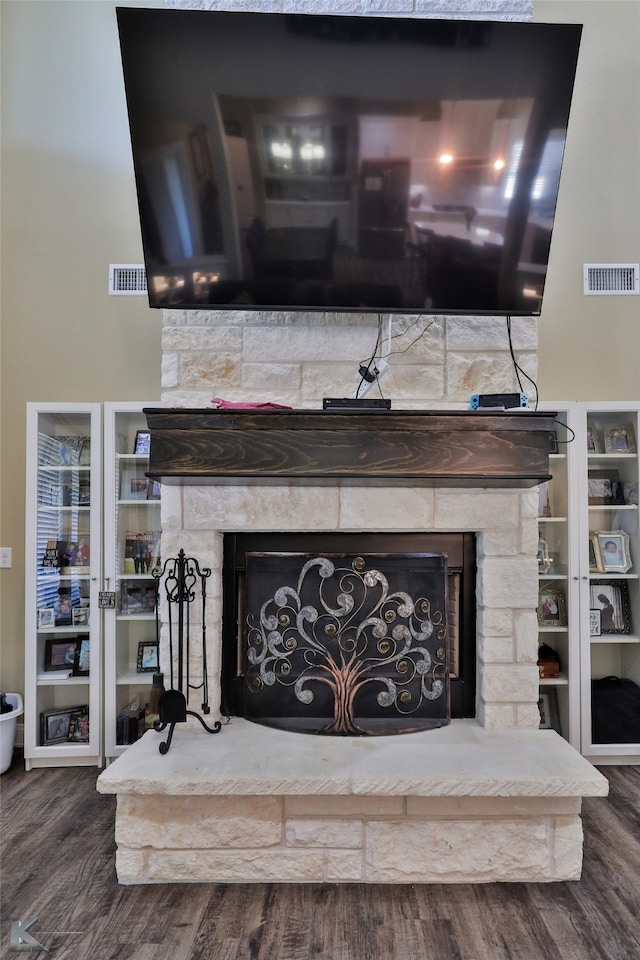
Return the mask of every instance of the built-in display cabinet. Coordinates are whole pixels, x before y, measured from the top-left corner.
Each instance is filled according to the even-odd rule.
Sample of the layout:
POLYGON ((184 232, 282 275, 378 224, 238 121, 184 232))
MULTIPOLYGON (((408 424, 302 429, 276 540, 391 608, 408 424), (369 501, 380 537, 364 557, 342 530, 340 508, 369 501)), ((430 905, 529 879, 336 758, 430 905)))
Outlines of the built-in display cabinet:
POLYGON ((144 477, 148 469, 149 434, 141 404, 107 403, 104 408, 105 466, 104 499, 104 741, 107 760, 116 757, 145 730, 150 722, 147 707, 154 672, 158 672, 158 651, 156 643, 155 582, 151 572, 160 565, 160 485, 144 477))
POLYGON ((101 406, 97 404, 29 404, 27 410, 26 529, 25 693, 24 752, 26 769, 42 765, 102 764, 101 689, 101 637, 98 595, 102 550, 101 527, 101 406))
POLYGON ((539 488, 539 600, 540 688, 542 725, 557 728, 581 753, 598 763, 636 762, 640 756, 640 739, 625 722, 620 702, 625 680, 640 684, 640 542, 638 526, 638 450, 639 404, 546 404, 543 409, 559 411, 549 468, 554 478, 539 488))
MULTIPOLYGON (((154 570, 160 566, 160 486, 147 478, 149 428, 142 408, 157 406, 153 403, 27 405, 25 720, 25 767, 72 764, 98 764, 119 755, 145 729, 153 675, 158 670, 154 570)), ((640 738, 617 716, 623 699, 605 688, 627 680, 640 685, 640 542, 638 509, 640 404, 546 403, 539 410, 557 413, 550 458, 551 480, 539 487, 538 537, 540 693, 541 725, 557 729, 573 746, 596 763, 637 762, 640 757, 640 738)))

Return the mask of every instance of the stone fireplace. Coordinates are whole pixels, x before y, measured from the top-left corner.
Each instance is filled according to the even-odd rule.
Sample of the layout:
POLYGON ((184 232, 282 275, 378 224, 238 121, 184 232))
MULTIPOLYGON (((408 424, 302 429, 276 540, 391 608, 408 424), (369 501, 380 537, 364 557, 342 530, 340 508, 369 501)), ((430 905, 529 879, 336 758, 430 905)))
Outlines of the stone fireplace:
MULTIPOLYGON (((117 870, 120 883, 185 882, 331 882, 404 883, 568 880, 580 878, 582 859, 581 797, 607 794, 607 781, 552 730, 539 730, 537 650, 537 494, 534 475, 528 485, 510 485, 501 474, 500 458, 513 448, 513 436, 489 442, 476 432, 464 485, 455 485, 446 467, 452 448, 445 434, 426 440, 421 453, 432 456, 429 479, 415 466, 413 424, 400 424, 405 448, 392 452, 409 472, 380 475, 372 486, 340 473, 340 449, 375 474, 370 445, 362 441, 354 419, 348 443, 323 442, 323 463, 335 472, 313 484, 283 474, 219 475, 216 482, 176 477, 162 488, 162 556, 175 556, 181 548, 211 570, 206 625, 214 715, 221 697, 224 536, 283 534, 465 534, 475 541, 474 703, 472 711, 436 729, 383 737, 318 737, 269 728, 235 715, 212 737, 193 724, 180 724, 168 755, 158 754, 159 735, 149 731, 100 775, 98 789, 118 796, 116 823, 117 870)), ((176 410, 203 410, 215 396, 233 401, 274 402, 321 415, 322 398, 349 396, 357 384, 358 365, 370 355, 380 331, 377 317, 317 313, 312 315, 242 311, 226 314, 165 312, 162 363, 163 405, 176 410)), ((397 412, 468 411, 470 395, 518 390, 511 353, 533 381, 537 371, 537 327, 535 318, 512 318, 509 339, 505 318, 473 317, 397 317, 381 326, 390 366, 381 385, 397 412)), ((403 15, 472 16, 531 19, 532 0, 487 3, 483 0, 401 4, 403 15)), ((201 437, 197 454, 222 462, 230 451, 201 437)), ((314 11, 342 12, 339 2, 314 3, 314 11)), ((264 436, 255 435, 255 450, 265 450, 264 436)), ((399 10, 393 1, 375 10, 399 10)), ((167 651, 162 650, 162 667, 168 673, 167 651)))

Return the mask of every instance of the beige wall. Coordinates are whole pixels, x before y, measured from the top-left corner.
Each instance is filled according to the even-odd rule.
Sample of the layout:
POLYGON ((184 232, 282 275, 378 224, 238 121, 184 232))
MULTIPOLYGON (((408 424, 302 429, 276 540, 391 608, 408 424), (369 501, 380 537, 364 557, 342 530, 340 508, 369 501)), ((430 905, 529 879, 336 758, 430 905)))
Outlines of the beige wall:
MULTIPOLYGON (((107 270, 109 262, 142 262, 114 12, 112 0, 2 0, 2 164, 1 419, 2 440, 0 544, 13 547, 13 569, 1 571, 0 689, 23 691, 24 514, 25 408, 26 401, 152 400, 160 395, 161 314, 149 310, 144 299, 107 296, 107 270)), ((539 382, 543 399, 633 399, 640 393, 640 300, 628 297, 586 298, 582 295, 582 262, 637 262, 640 258, 640 4, 634 0, 535 0, 534 17, 539 20, 583 22, 585 27, 543 315, 540 320, 539 382)))

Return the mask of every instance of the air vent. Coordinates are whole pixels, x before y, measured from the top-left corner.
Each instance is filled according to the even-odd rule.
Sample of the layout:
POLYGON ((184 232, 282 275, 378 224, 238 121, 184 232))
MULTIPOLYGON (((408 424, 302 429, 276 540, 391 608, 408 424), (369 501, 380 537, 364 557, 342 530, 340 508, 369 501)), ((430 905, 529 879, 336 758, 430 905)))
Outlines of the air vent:
POLYGON ((584 295, 637 295, 640 291, 639 281, 640 269, 640 264, 583 264, 583 273, 584 295))
POLYGON ((109 295, 116 295, 126 296, 135 295, 147 295, 147 284, 146 273, 144 265, 136 264, 109 264, 109 295))

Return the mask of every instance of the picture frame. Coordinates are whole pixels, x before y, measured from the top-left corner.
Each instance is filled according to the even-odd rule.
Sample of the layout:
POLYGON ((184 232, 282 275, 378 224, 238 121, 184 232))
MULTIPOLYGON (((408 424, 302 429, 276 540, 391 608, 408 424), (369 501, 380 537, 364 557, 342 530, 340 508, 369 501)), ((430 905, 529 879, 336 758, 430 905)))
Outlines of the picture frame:
POLYGON ((549 493, 549 482, 546 481, 538 485, 538 518, 548 518, 552 516, 551 505, 549 493))
POLYGON ((157 481, 153 480, 149 480, 147 488, 147 500, 161 500, 161 484, 157 481))
POLYGON ((151 672, 154 673, 159 671, 159 643, 155 641, 142 641, 138 643, 137 664, 137 673, 143 673, 151 672))
POLYGON ((587 428, 586 437, 587 453, 603 453, 598 433, 593 426, 589 425, 587 428))
POLYGON ((565 600, 564 594, 559 588, 542 585, 539 590, 537 614, 538 616, 538 624, 541 626, 567 626, 567 618, 565 600))
POLYGON ((151 435, 149 431, 141 430, 137 430, 134 445, 134 454, 149 455, 150 451, 150 443, 151 435))
POLYGON ((551 689, 546 692, 539 695, 538 706, 540 713, 540 729, 552 729, 559 733, 561 732, 560 727, 557 693, 555 689, 551 689))
POLYGON ((155 586, 146 585, 134 582, 125 584, 122 589, 121 594, 121 613, 131 616, 154 614, 156 605, 156 591, 155 586))
POLYGON ((37 611, 37 628, 45 630, 55 628, 55 610, 53 607, 47 608, 39 608, 37 611))
POLYGON ((90 607, 72 607, 72 625, 75 627, 88 627, 90 620, 90 607))
POLYGON ((45 672, 52 672, 65 670, 68 671, 73 670, 77 657, 78 637, 72 637, 62 638, 58 637, 47 637, 45 642, 44 663, 45 672))
POLYGON ((603 470, 589 470, 588 477, 588 505, 624 505, 624 490, 619 475, 619 471, 615 469, 607 469, 603 470))
POLYGON ((590 581, 590 609, 599 610, 601 619, 601 635, 617 634, 626 635, 631 634, 631 618, 629 592, 628 583, 623 580, 615 580, 600 579, 590 581))
POLYGON ((609 454, 633 454, 637 453, 635 435, 632 423, 621 425, 616 425, 606 428, 604 438, 605 452, 609 454))
POLYGON ((73 676, 89 676, 90 670, 90 642, 89 638, 82 638, 77 642, 76 655, 73 672, 73 676))
POLYGON ((615 531, 598 531, 597 535, 600 545, 603 569, 603 573, 627 573, 632 567, 630 548, 630 535, 620 530, 615 531))
POLYGON ((602 632, 601 627, 601 609, 590 609, 589 615, 590 637, 600 637, 602 632))
POLYGON ((589 534, 589 569, 590 573, 605 573, 601 545, 599 535, 596 531, 589 534))
POLYGON ((123 468, 121 472, 120 483, 120 490, 119 499, 122 501, 129 501, 146 500, 149 482, 148 478, 145 477, 142 465, 138 465, 138 467, 133 466, 123 468))
POLYGON ((64 742, 68 742, 72 713, 79 708, 68 708, 44 711, 40 715, 40 741, 42 746, 47 746, 64 742))
POLYGON ((78 742, 85 743, 89 742, 90 737, 89 722, 89 713, 87 705, 71 711, 69 725, 67 740, 69 742, 78 742))

